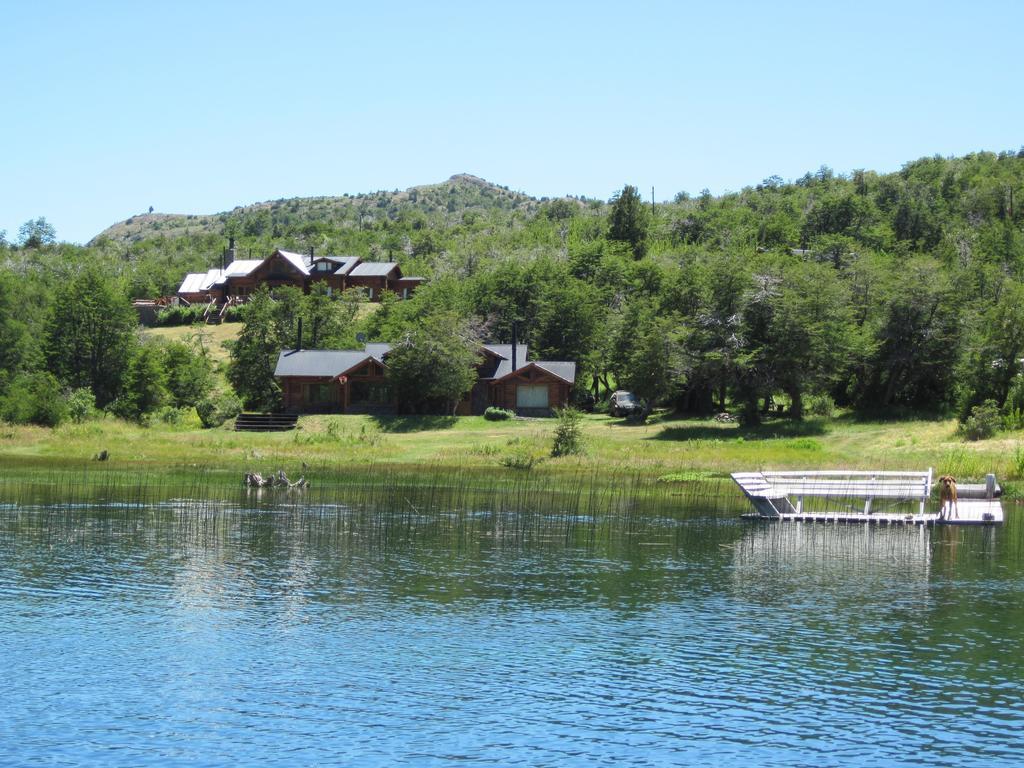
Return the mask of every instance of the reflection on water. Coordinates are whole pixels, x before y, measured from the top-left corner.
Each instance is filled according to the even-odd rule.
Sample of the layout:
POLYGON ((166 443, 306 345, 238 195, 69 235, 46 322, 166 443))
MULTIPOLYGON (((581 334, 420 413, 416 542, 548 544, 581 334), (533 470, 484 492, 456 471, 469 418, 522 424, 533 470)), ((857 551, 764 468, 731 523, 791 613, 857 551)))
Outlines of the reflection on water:
POLYGON ((236 494, 220 502, 20 503, 0 507, 0 652, 5 668, 0 714, 0 763, 293 765, 313 763, 551 765, 1018 765, 1023 746, 1024 562, 1016 517, 1003 529, 935 529, 744 523, 729 511, 626 496, 597 505, 464 499, 457 505, 404 492, 373 504, 328 496, 284 501, 236 494))

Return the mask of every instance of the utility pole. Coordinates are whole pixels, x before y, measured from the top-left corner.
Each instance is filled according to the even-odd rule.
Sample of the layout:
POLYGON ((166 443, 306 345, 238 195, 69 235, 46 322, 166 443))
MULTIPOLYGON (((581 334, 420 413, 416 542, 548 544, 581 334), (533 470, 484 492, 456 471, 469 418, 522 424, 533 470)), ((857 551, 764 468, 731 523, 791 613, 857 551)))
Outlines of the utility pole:
POLYGON ((655 188, 652 184, 652 195, 651 199, 652 211, 652 218, 654 217, 655 211, 655 188))

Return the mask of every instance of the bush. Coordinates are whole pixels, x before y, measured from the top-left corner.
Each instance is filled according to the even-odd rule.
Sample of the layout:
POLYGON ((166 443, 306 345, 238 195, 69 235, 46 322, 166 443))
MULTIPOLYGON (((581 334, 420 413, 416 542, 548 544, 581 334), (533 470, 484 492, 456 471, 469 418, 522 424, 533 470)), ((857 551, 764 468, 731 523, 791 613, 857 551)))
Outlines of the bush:
POLYGON ((804 402, 804 409, 807 414, 828 419, 832 419, 835 414, 836 408, 834 400, 826 394, 808 396, 804 402))
POLYGON ((93 417, 96 413, 95 404, 95 397, 91 390, 87 387, 82 387, 72 391, 67 400, 68 413, 71 420, 77 423, 81 423, 93 417))
POLYGON ((1003 417, 1003 428, 1010 431, 1019 430, 1024 428, 1024 412, 1019 408, 1016 407, 1007 409, 1003 417))
POLYGON ((558 423, 555 430, 554 441, 551 453, 553 457, 582 454, 584 451, 581 421, 582 417, 581 412, 571 407, 567 407, 557 410, 558 423))
POLYGON ((184 422, 186 415, 186 409, 172 406, 164 406, 154 413, 155 417, 159 419, 162 423, 172 426, 179 426, 184 422))
POLYGON ((972 408, 970 414, 960 425, 960 430, 966 439, 974 441, 990 438, 998 431, 1002 424, 1002 419, 996 402, 990 399, 972 408))
POLYGON ((248 304, 237 304, 230 307, 226 312, 224 318, 224 322, 245 322, 247 317, 248 304))
POLYGON ((48 371, 16 375, 11 381, 4 396, 0 402, 0 417, 11 423, 22 424, 34 424, 51 427, 57 426, 68 417, 68 407, 58 382, 48 371))
POLYGON ((506 409, 495 407, 488 407, 483 414, 486 420, 497 421, 508 420, 514 417, 514 412, 506 409))
POLYGON ((228 420, 237 416, 242 411, 242 404, 237 397, 229 393, 225 393, 214 397, 205 398, 196 405, 196 411, 204 427, 209 428, 219 427, 228 420))
POLYGON ((201 322, 206 308, 205 304, 195 304, 193 305, 177 305, 164 308, 157 313, 154 324, 156 326, 175 326, 195 324, 201 322))

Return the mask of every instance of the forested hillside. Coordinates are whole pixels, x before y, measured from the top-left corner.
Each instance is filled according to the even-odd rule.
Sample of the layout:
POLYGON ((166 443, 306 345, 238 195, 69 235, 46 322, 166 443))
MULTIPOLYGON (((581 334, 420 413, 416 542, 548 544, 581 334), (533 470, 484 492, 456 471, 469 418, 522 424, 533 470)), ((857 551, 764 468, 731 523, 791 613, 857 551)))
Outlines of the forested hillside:
POLYGON ((627 186, 609 202, 577 198, 537 199, 467 176, 402 192, 275 201, 212 216, 142 215, 106 230, 84 248, 51 242, 53 234, 38 222, 27 223, 14 245, 4 245, 0 292, 0 363, 7 381, 48 370, 58 387, 90 386, 102 404, 125 398, 135 353, 129 350, 108 383, 71 376, 59 348, 61 304, 87 302, 101 283, 122 298, 171 294, 184 273, 218 265, 226 237, 235 236, 242 256, 262 257, 276 247, 400 262, 404 271, 431 279, 409 302, 389 302, 358 323, 371 339, 389 340, 441 313, 457 317, 479 336, 507 342, 514 319, 537 357, 579 360, 581 388, 621 386, 689 413, 735 408, 753 420, 775 401, 798 419, 806 409, 828 410, 833 402, 861 410, 960 412, 992 399, 1008 421, 1019 420, 1024 401, 1020 361, 1024 354, 1024 155, 1024 151, 916 160, 891 175, 859 170, 843 176, 824 168, 789 183, 774 177, 732 194, 680 194, 654 206, 627 186))

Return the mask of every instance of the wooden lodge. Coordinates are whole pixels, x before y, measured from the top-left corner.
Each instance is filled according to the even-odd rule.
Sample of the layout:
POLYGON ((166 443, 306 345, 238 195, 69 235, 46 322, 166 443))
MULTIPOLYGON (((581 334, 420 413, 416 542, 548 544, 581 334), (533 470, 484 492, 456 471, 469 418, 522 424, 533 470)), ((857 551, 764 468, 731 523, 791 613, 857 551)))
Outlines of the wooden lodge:
POLYGON ((325 283, 329 293, 340 293, 350 288, 362 288, 370 301, 380 301, 385 291, 390 291, 402 298, 408 298, 426 278, 404 276, 396 262, 365 262, 354 256, 314 256, 313 251, 304 255, 278 249, 262 260, 236 260, 233 238, 225 254, 222 268, 187 274, 177 292, 178 299, 190 304, 198 303, 220 305, 244 302, 261 284, 269 287, 292 286, 307 292, 318 283, 325 283))
MULTIPOLYGON (((387 376, 387 356, 391 348, 387 343, 366 344, 365 350, 284 350, 280 354, 275 373, 281 385, 284 410, 290 413, 394 413, 403 409, 394 394, 387 376)), ((575 377, 576 363, 564 361, 527 361, 527 345, 486 344, 481 347, 481 361, 477 367, 477 380, 455 408, 456 415, 481 415, 489 406, 502 407, 525 416, 550 416, 554 409, 567 406, 575 377)))

